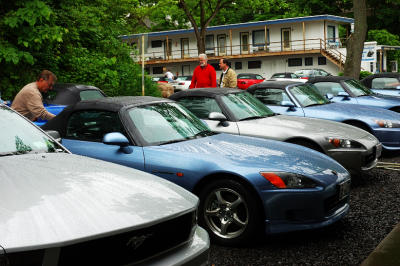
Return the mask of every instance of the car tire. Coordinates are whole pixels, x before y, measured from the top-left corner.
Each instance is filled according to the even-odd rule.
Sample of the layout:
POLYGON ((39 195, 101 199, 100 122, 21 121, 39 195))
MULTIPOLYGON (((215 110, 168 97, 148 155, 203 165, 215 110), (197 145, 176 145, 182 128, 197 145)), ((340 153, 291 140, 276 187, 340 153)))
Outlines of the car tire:
POLYGON ((223 245, 230 246, 239 246, 248 243, 260 229, 260 225, 262 221, 262 217, 258 202, 252 193, 243 185, 235 180, 227 179, 220 179, 205 186, 199 193, 200 202, 199 211, 199 222, 208 232, 213 242, 223 245))

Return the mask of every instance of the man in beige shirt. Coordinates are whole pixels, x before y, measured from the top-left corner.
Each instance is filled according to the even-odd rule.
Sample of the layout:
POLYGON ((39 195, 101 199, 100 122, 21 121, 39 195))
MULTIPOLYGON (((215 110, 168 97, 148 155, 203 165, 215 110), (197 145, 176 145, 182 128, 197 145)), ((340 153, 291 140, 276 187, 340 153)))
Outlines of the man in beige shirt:
POLYGON ((221 87, 236 88, 237 86, 237 76, 235 72, 232 68, 229 67, 229 63, 227 59, 222 58, 221 60, 220 58, 219 66, 222 71, 220 78, 220 81, 219 86, 221 87))
POLYGON ((47 70, 43 70, 38 77, 36 81, 28 84, 21 89, 14 99, 12 103, 11 108, 15 110, 29 119, 29 120, 34 121, 38 120, 39 118, 43 120, 48 120, 56 116, 55 115, 47 111, 43 105, 43 98, 41 93, 45 93, 50 90, 51 90, 57 78, 53 73, 47 70))

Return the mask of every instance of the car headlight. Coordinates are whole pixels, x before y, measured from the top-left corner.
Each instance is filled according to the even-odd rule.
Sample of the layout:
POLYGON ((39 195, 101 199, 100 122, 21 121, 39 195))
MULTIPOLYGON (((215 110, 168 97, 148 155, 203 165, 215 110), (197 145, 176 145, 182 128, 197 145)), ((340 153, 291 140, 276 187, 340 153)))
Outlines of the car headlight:
POLYGON ((361 144, 353 140, 348 139, 344 139, 332 137, 328 137, 330 138, 327 138, 327 141, 335 147, 338 148, 361 148, 362 146, 361 144))
POLYGON ((398 128, 400 127, 400 123, 389 121, 391 120, 375 120, 375 123, 378 124, 379 127, 386 128, 398 128))
POLYGON ((261 175, 277 188, 285 189, 296 188, 313 188, 317 186, 318 184, 313 180, 307 177, 298 174, 282 172, 260 172, 261 175))

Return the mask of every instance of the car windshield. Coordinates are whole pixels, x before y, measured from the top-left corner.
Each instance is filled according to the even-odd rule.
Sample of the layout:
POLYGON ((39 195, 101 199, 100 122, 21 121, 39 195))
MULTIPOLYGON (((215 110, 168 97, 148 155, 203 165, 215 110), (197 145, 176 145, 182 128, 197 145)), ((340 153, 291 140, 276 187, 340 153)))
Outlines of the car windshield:
POLYGON ((129 117, 145 142, 149 145, 159 145, 182 141, 195 138, 212 135, 213 134, 205 124, 188 110, 179 104, 175 103, 164 103, 166 102, 149 105, 135 107, 128 110, 129 117))
POLYGON ((0 156, 34 153, 53 152, 64 151, 60 146, 29 122, 21 117, 15 112, 4 106, 0 106, 0 123, 4 129, 0 131, 0 156))
POLYGON ((225 95, 221 97, 222 101, 227 107, 237 120, 245 120, 255 118, 265 117, 274 115, 273 111, 267 107, 261 102, 252 95, 247 92, 240 93, 233 93, 225 95))
POLYGON ((237 79, 256 79, 256 75, 252 74, 239 74, 237 77, 237 79))
POLYGON ((351 80, 345 80, 344 82, 351 92, 357 97, 361 96, 372 95, 373 93, 374 92, 360 83, 360 82, 353 79, 349 79, 351 80))
POLYGON ((80 92, 80 96, 81 100, 92 100, 106 97, 99 91, 97 90, 84 90, 80 92))
POLYGON ((321 105, 329 103, 329 100, 328 100, 320 94, 314 86, 307 84, 303 84, 305 85, 299 85, 291 87, 290 90, 291 94, 295 97, 300 104, 301 106, 306 107, 316 105, 321 105))
POLYGON ((178 81, 190 81, 192 78, 192 76, 179 76, 175 79, 178 81))

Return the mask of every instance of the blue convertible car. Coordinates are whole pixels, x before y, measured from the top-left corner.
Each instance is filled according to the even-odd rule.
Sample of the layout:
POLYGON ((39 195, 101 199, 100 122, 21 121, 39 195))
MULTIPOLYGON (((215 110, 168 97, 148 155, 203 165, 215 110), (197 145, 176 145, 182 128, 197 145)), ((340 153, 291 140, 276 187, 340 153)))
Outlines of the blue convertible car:
POLYGON ((367 131, 374 135, 381 142, 384 149, 393 150, 400 150, 400 114, 395 112, 379 108, 357 105, 349 105, 341 103, 333 103, 321 95, 313 85, 289 81, 268 81, 251 86, 247 91, 251 93, 276 113, 288 115, 317 118, 331 120, 348 124, 358 127, 367 131))
POLYGON ((353 79, 349 77, 329 76, 327 77, 317 77, 309 79, 308 83, 313 84, 321 94, 325 96, 332 101, 342 103, 359 105, 382 108, 398 112, 400 112, 400 98, 388 95, 376 94, 370 89, 361 84, 358 80, 353 79))
MULTIPOLYGON (((342 218, 349 211, 348 198, 350 186, 350 177, 348 172, 339 164, 331 158, 313 150, 292 144, 269 140, 211 132, 205 124, 185 108, 171 100, 151 97, 118 97, 79 102, 67 108, 41 128, 48 130, 57 130, 62 137, 63 144, 74 153, 106 160, 149 172, 169 180, 195 193, 200 198, 199 219, 214 240, 222 244, 235 245, 251 240, 254 235, 261 232, 273 233, 316 228, 328 225, 342 218)), ((132 198, 131 203, 135 205, 136 199, 132 198)))
POLYGON ((379 73, 371 75, 366 77, 360 81, 362 84, 368 88, 370 88, 373 92, 381 94, 395 96, 400 97, 400 73, 389 72, 387 73, 379 73))

